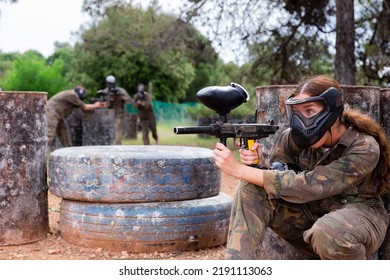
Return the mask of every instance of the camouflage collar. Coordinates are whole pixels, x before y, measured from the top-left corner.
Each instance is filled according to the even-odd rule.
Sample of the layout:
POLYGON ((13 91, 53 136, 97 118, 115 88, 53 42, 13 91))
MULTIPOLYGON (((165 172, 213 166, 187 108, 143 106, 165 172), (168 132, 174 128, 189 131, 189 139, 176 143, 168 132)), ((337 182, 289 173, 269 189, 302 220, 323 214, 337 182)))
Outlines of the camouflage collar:
POLYGON ((350 147, 355 141, 359 136, 359 132, 356 130, 351 126, 345 131, 345 132, 343 136, 341 137, 336 146, 341 145, 345 146, 346 147, 350 147))
POLYGON ((335 145, 330 149, 325 152, 318 161, 313 167, 314 168, 319 165, 322 164, 326 164, 326 162, 329 162, 334 160, 342 156, 347 149, 352 145, 359 136, 359 132, 354 129, 353 129, 351 125, 345 132, 336 145, 335 145))

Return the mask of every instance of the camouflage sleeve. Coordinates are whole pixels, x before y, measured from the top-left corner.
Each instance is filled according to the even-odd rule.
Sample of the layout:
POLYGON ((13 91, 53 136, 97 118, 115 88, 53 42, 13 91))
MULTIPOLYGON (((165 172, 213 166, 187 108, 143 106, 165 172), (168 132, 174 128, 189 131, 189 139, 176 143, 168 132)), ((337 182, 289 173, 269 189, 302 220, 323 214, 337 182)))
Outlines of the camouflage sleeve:
POLYGON ((75 107, 79 108, 83 108, 86 104, 80 99, 76 92, 72 91, 70 94, 66 95, 67 101, 67 102, 71 104, 75 107))
POLYGON ((297 157, 299 153, 297 147, 293 144, 291 139, 290 134, 291 129, 289 128, 282 132, 282 133, 275 144, 270 157, 270 163, 277 162, 284 162, 288 164, 296 164, 297 162, 297 157))
POLYGON ((138 109, 139 105, 136 100, 136 98, 137 94, 134 94, 132 100, 132 106, 137 109, 138 109))
POLYGON ((301 172, 297 174, 293 171, 264 171, 264 187, 266 191, 271 197, 280 198, 293 203, 302 203, 322 199, 336 195, 346 191, 349 192, 357 192, 357 185, 365 179, 371 173, 378 163, 380 152, 378 143, 372 137, 365 135, 360 135, 345 152, 342 156, 326 165, 318 165, 313 170, 301 172))
POLYGON ((119 93, 122 99, 125 103, 132 103, 133 100, 132 99, 125 89, 121 88, 119 88, 119 93))
POLYGON ((146 93, 145 96, 145 109, 150 109, 152 107, 152 103, 150 95, 146 93))

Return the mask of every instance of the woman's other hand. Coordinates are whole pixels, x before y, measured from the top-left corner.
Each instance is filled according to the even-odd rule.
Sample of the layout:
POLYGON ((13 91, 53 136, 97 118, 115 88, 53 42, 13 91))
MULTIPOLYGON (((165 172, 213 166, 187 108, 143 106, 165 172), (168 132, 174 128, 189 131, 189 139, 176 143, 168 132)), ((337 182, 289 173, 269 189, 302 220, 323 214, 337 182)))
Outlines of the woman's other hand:
POLYGON ((222 172, 230 176, 232 176, 237 178, 241 178, 244 166, 237 161, 234 156, 231 150, 221 143, 217 143, 214 150, 214 157, 216 164, 220 169, 222 172))

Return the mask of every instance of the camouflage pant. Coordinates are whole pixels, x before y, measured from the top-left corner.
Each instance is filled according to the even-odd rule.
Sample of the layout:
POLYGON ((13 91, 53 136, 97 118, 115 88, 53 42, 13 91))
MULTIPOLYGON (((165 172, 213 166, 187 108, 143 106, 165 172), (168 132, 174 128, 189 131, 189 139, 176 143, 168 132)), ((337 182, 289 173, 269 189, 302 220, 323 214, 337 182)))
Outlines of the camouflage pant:
POLYGON ((115 118, 114 139, 114 144, 117 145, 122 145, 123 131, 123 117, 121 116, 116 116, 115 118))
POLYGON ((365 259, 377 250, 383 241, 389 221, 388 216, 382 204, 372 207, 360 203, 354 203, 346 204, 344 208, 333 211, 319 218, 308 210, 305 204, 298 204, 290 203, 280 199, 269 200, 263 188, 250 184, 242 183, 237 191, 233 202, 227 246, 226 259, 260 259, 261 247, 265 232, 268 227, 281 237, 294 246, 303 250, 307 253, 325 259, 365 259))
POLYGON ((72 146, 71 134, 70 133, 69 129, 64 120, 60 119, 59 119, 54 115, 48 113, 48 125, 47 129, 48 145, 50 146, 54 140, 56 135, 58 135, 58 137, 61 143, 62 147, 68 147, 72 146))
POLYGON ((149 130, 151 131, 153 139, 157 142, 158 141, 158 137, 157 132, 155 119, 153 118, 149 119, 151 120, 140 120, 140 127, 141 125, 143 143, 144 145, 148 145, 150 144, 149 137, 149 130))

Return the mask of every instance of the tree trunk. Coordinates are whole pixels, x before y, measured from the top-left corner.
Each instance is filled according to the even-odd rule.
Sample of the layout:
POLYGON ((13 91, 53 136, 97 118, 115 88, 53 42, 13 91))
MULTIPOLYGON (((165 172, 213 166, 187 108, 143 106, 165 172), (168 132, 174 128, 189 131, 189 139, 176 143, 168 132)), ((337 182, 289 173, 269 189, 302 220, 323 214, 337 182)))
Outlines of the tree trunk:
POLYGON ((336 0, 336 46, 336 56, 335 63, 336 73, 335 77, 338 82, 342 84, 349 85, 355 85, 355 76, 356 70, 354 48, 355 35, 354 24, 354 0, 336 0))

